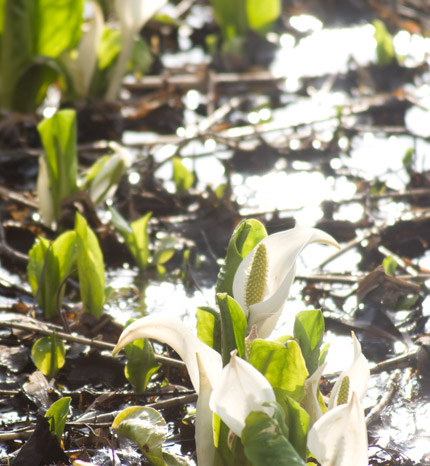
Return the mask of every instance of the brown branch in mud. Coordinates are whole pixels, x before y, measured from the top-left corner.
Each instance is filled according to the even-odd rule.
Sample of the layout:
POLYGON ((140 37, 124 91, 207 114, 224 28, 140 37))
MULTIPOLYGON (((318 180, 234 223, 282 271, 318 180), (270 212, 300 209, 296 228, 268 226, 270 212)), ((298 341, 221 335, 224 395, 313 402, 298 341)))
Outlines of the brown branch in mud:
MULTIPOLYGON (((115 346, 114 344, 100 340, 90 339, 80 336, 66 333, 59 331, 57 326, 39 323, 33 319, 25 318, 26 322, 23 322, 24 318, 23 316, 12 314, 0 315, 0 327, 17 329, 30 332, 33 332, 44 335, 51 335, 54 329, 57 337, 67 341, 89 346, 103 350, 112 351, 115 346)), ((185 363, 179 360, 156 354, 155 357, 160 363, 180 369, 185 368, 185 363)))

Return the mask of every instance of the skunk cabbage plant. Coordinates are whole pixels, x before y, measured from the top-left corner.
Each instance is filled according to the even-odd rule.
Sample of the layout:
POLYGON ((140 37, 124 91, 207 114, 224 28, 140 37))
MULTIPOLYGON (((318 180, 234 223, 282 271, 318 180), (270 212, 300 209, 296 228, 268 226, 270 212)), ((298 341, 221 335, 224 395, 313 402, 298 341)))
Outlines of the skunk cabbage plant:
POLYGON ((185 324, 174 316, 166 315, 150 315, 137 320, 123 331, 113 352, 114 355, 127 345, 137 339, 144 338, 152 338, 167 344, 173 348, 185 362, 194 388, 199 395, 196 416, 196 443, 199 465, 212 465, 214 448, 213 444, 212 425, 213 412, 217 413, 230 430, 240 437, 247 417, 253 411, 262 411, 269 415, 273 415, 273 408, 262 405, 276 400, 272 387, 266 378, 250 364, 244 360, 239 358, 236 351, 232 352, 230 361, 222 370, 222 363, 220 354, 199 340, 185 324))
MULTIPOLYGON (((363 410, 360 401, 366 394, 370 373, 368 362, 361 350, 361 345, 352 331, 354 351, 353 361, 349 368, 343 372, 335 384, 330 395, 329 410, 317 419, 308 433, 307 445, 310 451, 323 466, 346 466, 351 464, 351 458, 354 458, 354 465, 361 466, 368 466, 368 452, 367 429, 363 410)), ((322 370, 317 370, 310 379, 319 380, 322 370)), ((315 391, 318 385, 310 384, 315 403, 317 403, 315 391)))
POLYGON ((350 401, 346 404, 341 404, 330 410, 319 419, 313 426, 308 434, 308 448, 322 466, 350 466, 352 463, 355 466, 368 466, 368 450, 367 431, 363 408, 360 403, 357 395, 354 391, 351 396, 350 401))
POLYGON ((248 329, 256 325, 259 338, 267 338, 274 329, 281 314, 291 286, 295 277, 296 268, 295 264, 297 258, 306 246, 312 243, 324 243, 339 247, 335 239, 321 230, 305 227, 298 227, 270 235, 261 240, 239 265, 233 280, 233 296, 243 309, 248 319, 248 329))

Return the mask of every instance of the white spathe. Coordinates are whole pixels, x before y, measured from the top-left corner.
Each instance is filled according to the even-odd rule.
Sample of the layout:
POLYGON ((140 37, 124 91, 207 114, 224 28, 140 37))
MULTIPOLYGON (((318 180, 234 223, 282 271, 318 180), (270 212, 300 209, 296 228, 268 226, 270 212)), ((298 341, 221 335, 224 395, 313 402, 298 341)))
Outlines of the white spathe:
POLYGON ((274 408, 269 406, 263 406, 263 403, 277 401, 272 387, 266 378, 255 368, 250 364, 237 356, 236 350, 231 353, 231 360, 224 368, 218 382, 214 387, 209 403, 209 406, 237 436, 241 436, 242 431, 245 426, 246 417, 253 411, 262 411, 272 416, 274 412, 274 408))
POLYGON ((358 397, 359 401, 363 400, 367 392, 370 375, 370 370, 368 362, 366 358, 362 353, 360 343, 356 337, 355 333, 351 332, 353 343, 354 353, 353 360, 350 366, 340 375, 332 389, 330 396, 328 407, 330 409, 334 408, 338 404, 337 400, 340 387, 345 376, 349 376, 349 392, 348 401, 350 400, 353 392, 355 392, 358 397))
POLYGON ((318 398, 318 393, 320 381, 323 372, 327 364, 328 363, 322 363, 314 372, 305 382, 305 395, 303 400, 302 405, 310 416, 310 421, 309 425, 312 426, 323 414, 318 398))
POLYGON ((248 328, 255 324, 260 338, 267 338, 274 329, 283 309, 284 304, 289 295, 289 291, 295 277, 296 269, 296 259, 307 245, 314 243, 323 243, 339 247, 335 239, 328 234, 318 229, 306 227, 298 227, 271 235, 263 239, 259 244, 263 243, 266 247, 268 259, 268 268, 267 281, 264 298, 261 302, 246 306, 246 287, 252 260, 258 245, 241 261, 233 280, 233 297, 239 302, 248 318, 248 328))
POLYGON ((136 32, 163 6, 167 3, 167 0, 115 0, 115 10, 121 24, 121 29, 131 29, 136 32))
POLYGON ((162 7, 167 3, 167 0, 115 0, 115 9, 121 25, 121 37, 122 47, 105 97, 107 101, 115 101, 129 60, 132 52, 133 42, 138 32, 151 17, 162 7))
POLYGON ((46 226, 50 227, 55 218, 54 207, 53 203, 48 170, 46 159, 44 154, 39 156, 39 170, 37 182, 37 191, 39 206, 39 211, 41 215, 43 221, 46 226))
POLYGON ((358 398, 357 394, 353 392, 348 404, 339 405, 329 411, 317 420, 308 433, 307 445, 310 451, 322 466, 368 466, 368 448, 367 429, 363 409, 358 398))
POLYGON ((216 412, 222 420, 236 435, 240 436, 245 423, 246 418, 251 411, 263 411, 270 415, 273 414, 273 408, 261 406, 266 402, 275 401, 276 397, 270 384, 264 376, 250 364, 237 356, 236 351, 232 352, 231 361, 223 368, 220 354, 201 341, 185 324, 176 317, 168 314, 146 316, 135 321, 123 331, 113 351, 115 355, 128 344, 138 339, 145 338, 155 339, 172 347, 179 355, 186 364, 193 387, 199 395, 197 403, 196 418, 196 444, 198 456, 198 464, 202 466, 212 466, 213 460, 212 411, 216 412))
POLYGON ((186 365, 191 381, 196 392, 199 393, 200 383, 200 376, 196 353, 200 354, 201 364, 205 367, 206 375, 212 386, 218 381, 222 368, 222 362, 220 354, 205 344, 180 320, 176 317, 168 314, 160 314, 143 317, 137 320, 124 329, 113 351, 114 355, 128 344, 138 339, 145 338, 149 338, 157 340, 170 346, 177 352, 186 365))

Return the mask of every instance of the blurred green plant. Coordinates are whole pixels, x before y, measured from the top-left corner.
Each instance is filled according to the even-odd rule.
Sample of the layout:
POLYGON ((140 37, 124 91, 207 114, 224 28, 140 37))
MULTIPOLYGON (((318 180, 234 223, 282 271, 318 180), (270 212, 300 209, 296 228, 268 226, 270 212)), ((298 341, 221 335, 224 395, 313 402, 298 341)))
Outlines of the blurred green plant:
POLYGON ((48 227, 57 223, 61 215, 61 208, 63 201, 81 189, 88 190, 91 201, 96 205, 100 204, 108 197, 112 195, 118 184, 120 179, 125 172, 131 161, 128 152, 115 143, 111 143, 110 147, 114 150, 114 154, 104 156, 97 160, 89 169, 85 178, 78 184, 77 155, 77 139, 76 112, 72 110, 60 110, 51 117, 45 119, 37 126, 45 152, 39 157, 39 170, 37 184, 37 189, 39 201, 39 211, 44 222, 48 227))
POLYGON ((374 33, 374 37, 376 41, 376 46, 377 64, 382 67, 390 65, 396 62, 396 56, 393 42, 393 38, 383 22, 379 19, 375 19, 372 24, 373 24, 375 30, 374 33))
POLYGON ((64 295, 66 280, 70 274, 73 267, 77 267, 80 289, 80 294, 83 304, 84 311, 100 318, 105 300, 105 283, 103 258, 97 238, 83 217, 77 213, 75 223, 75 230, 62 233, 52 242, 42 237, 38 238, 29 253, 29 262, 27 268, 28 275, 33 294, 37 299, 40 306, 43 310, 45 318, 49 319, 55 316, 60 310, 64 295))
POLYGON ((1 10, 0 23, 0 104, 2 108, 23 112, 32 112, 41 104, 45 97, 48 88, 58 77, 61 72, 61 68, 56 60, 64 50, 73 50, 78 44, 81 34, 84 0, 13 0, 4 0, 0 5, 1 10))
POLYGON ((29 253, 29 260, 27 268, 28 278, 32 291, 44 313, 45 318, 49 319, 55 316, 61 306, 63 300, 65 289, 65 281, 76 261, 76 235, 74 231, 68 231, 58 236, 55 240, 51 242, 43 237, 39 237, 35 242, 29 253))
POLYGON ((136 262, 140 270, 145 270, 150 266, 155 266, 159 274, 163 275, 165 272, 164 264, 170 260, 174 254, 176 240, 172 237, 168 236, 161 240, 152 255, 150 249, 150 240, 148 230, 148 224, 152 214, 153 213, 149 212, 140 218, 128 224, 127 222, 116 209, 110 207, 111 217, 111 221, 117 231, 124 240, 125 244, 136 262))
POLYGON ((248 31, 253 31, 263 36, 270 31, 275 21, 279 18, 282 8, 281 0, 210 0, 214 12, 214 16, 221 30, 223 42, 223 50, 226 52, 240 52, 243 41, 248 31))
POLYGON ((63 341, 57 338, 54 331, 52 335, 43 337, 37 340, 32 346, 31 353, 33 361, 38 370, 39 370, 50 380, 56 376, 58 372, 65 364, 65 347, 63 341))
POLYGON ((177 191, 181 193, 186 193, 190 189, 194 182, 194 174, 189 170, 186 167, 183 163, 180 157, 175 157, 172 159, 173 169, 173 179, 175 183, 177 191))

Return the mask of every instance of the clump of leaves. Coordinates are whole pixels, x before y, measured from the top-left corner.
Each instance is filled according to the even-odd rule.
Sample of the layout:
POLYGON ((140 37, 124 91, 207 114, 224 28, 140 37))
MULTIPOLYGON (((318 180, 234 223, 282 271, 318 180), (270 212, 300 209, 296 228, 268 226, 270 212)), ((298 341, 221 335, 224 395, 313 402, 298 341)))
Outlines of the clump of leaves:
POLYGON ((77 268, 80 287, 80 294, 85 311, 97 317, 101 316, 105 299, 105 282, 103 256, 96 236, 82 216, 76 213, 75 230, 63 233, 52 242, 42 237, 38 238, 29 253, 29 261, 27 269, 29 280, 33 293, 44 312, 45 318, 51 318, 55 316, 61 307, 64 295, 65 283, 73 268, 77 268))

